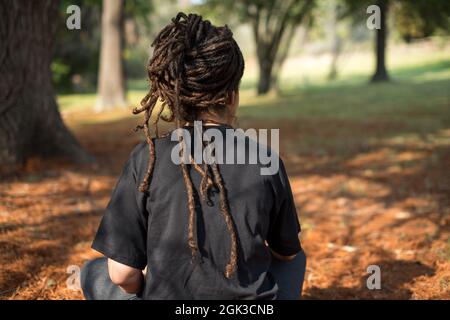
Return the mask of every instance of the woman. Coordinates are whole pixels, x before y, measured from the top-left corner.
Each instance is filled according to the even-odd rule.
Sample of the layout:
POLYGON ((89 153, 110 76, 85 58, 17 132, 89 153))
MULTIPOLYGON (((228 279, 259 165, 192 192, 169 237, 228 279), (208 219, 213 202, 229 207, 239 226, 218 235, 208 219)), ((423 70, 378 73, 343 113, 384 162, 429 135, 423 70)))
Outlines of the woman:
MULTIPOLYGON (((196 161, 188 150, 189 138, 179 134, 173 142, 174 134, 160 137, 157 126, 160 119, 170 122, 190 133, 194 132, 193 122, 201 120, 200 135, 214 130, 225 137, 227 130, 231 131, 239 101, 239 85, 244 69, 243 56, 228 27, 216 27, 199 15, 179 13, 159 34, 152 45, 154 52, 148 66, 150 90, 134 113, 145 113, 144 123, 139 128, 144 130, 147 139, 133 150, 117 184, 92 246, 107 257, 89 262, 82 270, 81 281, 86 299, 271 299, 297 299, 300 295, 306 262, 298 237, 300 228, 287 175, 280 159, 279 171, 271 175, 260 175, 260 163, 220 164, 215 161, 196 161), (178 153, 189 161, 174 162, 175 146, 181 146, 178 153), (153 115, 156 137, 151 138, 149 122, 153 115), (159 100, 162 104, 156 112, 156 106, 159 100)), ((235 154, 237 145, 215 146, 214 156, 218 151, 235 154)), ((211 141, 200 144, 202 153, 213 145, 211 141)), ((250 139, 246 138, 244 144, 249 154, 250 139)))

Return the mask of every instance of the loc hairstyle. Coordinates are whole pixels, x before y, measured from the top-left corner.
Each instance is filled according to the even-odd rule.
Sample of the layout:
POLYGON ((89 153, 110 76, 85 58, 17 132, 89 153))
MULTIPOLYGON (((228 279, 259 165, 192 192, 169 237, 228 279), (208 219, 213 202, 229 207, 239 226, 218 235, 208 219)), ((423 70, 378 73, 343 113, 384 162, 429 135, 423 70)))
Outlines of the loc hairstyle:
MULTIPOLYGON (((210 22, 195 14, 186 15, 180 12, 172 19, 171 23, 162 29, 152 44, 154 51, 147 68, 150 85, 150 90, 141 102, 141 107, 133 109, 134 114, 144 113, 144 122, 136 128, 144 130, 149 149, 149 161, 145 176, 139 188, 140 192, 148 192, 152 176, 155 160, 155 147, 151 136, 149 122, 159 99, 162 103, 160 109, 155 113, 153 122, 156 136, 159 137, 158 124, 160 119, 167 122, 175 122, 176 127, 180 128, 184 123, 195 121, 200 113, 209 111, 226 106, 232 92, 237 90, 244 71, 244 60, 239 47, 233 38, 233 34, 227 26, 219 27, 213 26, 210 22), (169 116, 162 114, 166 108, 169 112, 169 116)), ((229 261, 226 266, 224 274, 226 278, 231 278, 237 269, 237 241, 235 228, 231 214, 225 187, 217 163, 197 165, 190 156, 190 164, 202 177, 199 190, 203 201, 207 201, 208 191, 213 186, 217 187, 220 194, 220 211, 224 218, 231 240, 229 261)), ((199 253, 195 227, 196 223, 195 205, 193 185, 187 163, 180 163, 188 197, 188 244, 193 258, 199 253)))

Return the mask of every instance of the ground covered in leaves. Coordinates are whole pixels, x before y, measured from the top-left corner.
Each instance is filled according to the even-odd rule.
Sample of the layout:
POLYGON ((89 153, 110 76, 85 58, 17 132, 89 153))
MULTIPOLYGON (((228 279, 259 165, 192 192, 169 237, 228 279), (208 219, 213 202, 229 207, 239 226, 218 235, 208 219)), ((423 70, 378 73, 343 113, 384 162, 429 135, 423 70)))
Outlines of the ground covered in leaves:
MULTIPOLYGON (((283 115, 283 103, 290 118, 275 117, 268 121, 252 111, 251 106, 242 111, 241 127, 280 128, 281 154, 286 163, 303 230, 301 236, 308 260, 304 291, 305 299, 450 299, 450 126, 447 95, 439 99, 440 107, 394 117, 385 116, 351 117, 317 117, 291 113, 289 95, 276 106, 283 115), (381 290, 369 290, 366 285, 368 265, 378 265, 381 271, 381 290)), ((2 181, 0 185, 0 299, 81 299, 82 295, 71 287, 72 281, 71 272, 96 255, 90 248, 90 244, 121 168, 133 146, 141 137, 131 131, 137 120, 125 117, 96 115, 86 112, 65 114, 66 120, 84 147, 97 158, 97 165, 79 167, 56 161, 31 160, 18 176, 2 181)))

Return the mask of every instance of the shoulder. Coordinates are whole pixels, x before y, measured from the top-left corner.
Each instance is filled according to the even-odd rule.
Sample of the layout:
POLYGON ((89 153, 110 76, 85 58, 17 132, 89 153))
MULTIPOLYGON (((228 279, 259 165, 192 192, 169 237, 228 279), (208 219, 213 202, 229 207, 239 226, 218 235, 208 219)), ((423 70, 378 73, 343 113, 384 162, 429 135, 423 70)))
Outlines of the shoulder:
MULTIPOLYGON (((146 158, 143 160, 148 160, 149 154, 149 145, 146 140, 145 140, 136 144, 133 148, 130 154, 130 159, 137 161, 141 159, 146 158)), ((169 143, 170 143, 170 137, 166 136, 162 136, 164 137, 156 138, 152 138, 153 144, 155 148, 155 149, 159 149, 165 146, 169 143)))
POLYGON ((141 174, 142 169, 141 168, 145 167, 147 162, 149 158, 148 145, 146 141, 141 141, 143 142, 140 142, 135 145, 130 153, 127 164, 133 171, 136 175, 140 176, 141 174))
POLYGON ((130 154, 130 159, 134 161, 134 162, 140 159, 143 155, 148 149, 148 145, 146 141, 141 141, 134 146, 130 154))

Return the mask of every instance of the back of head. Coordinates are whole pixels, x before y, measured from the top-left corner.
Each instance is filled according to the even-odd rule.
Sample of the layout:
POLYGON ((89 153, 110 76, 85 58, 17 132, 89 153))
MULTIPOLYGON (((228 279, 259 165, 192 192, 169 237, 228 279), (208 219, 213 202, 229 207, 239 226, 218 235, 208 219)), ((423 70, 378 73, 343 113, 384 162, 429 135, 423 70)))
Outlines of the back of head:
POLYGON ((152 108, 158 98, 168 107, 172 115, 170 120, 181 121, 194 121, 198 113, 217 108, 223 108, 227 103, 230 93, 237 90, 244 71, 244 60, 238 45, 233 38, 233 34, 227 26, 217 27, 211 24, 208 20, 203 20, 200 15, 179 13, 158 35, 153 43, 154 52, 148 66, 148 74, 151 88, 149 94, 142 100, 142 106, 152 108))

